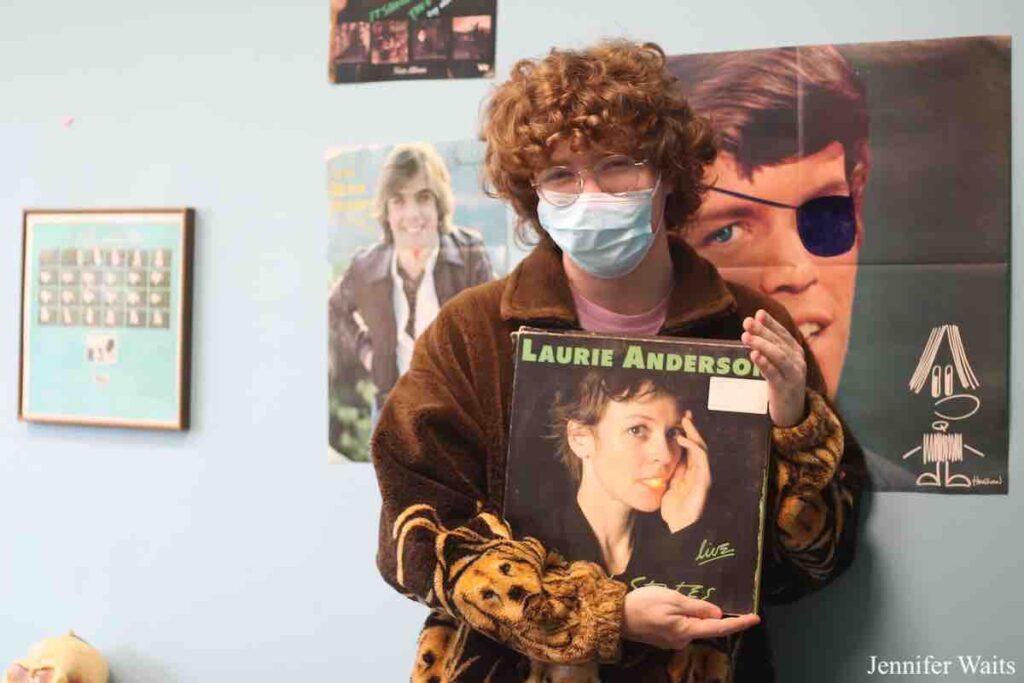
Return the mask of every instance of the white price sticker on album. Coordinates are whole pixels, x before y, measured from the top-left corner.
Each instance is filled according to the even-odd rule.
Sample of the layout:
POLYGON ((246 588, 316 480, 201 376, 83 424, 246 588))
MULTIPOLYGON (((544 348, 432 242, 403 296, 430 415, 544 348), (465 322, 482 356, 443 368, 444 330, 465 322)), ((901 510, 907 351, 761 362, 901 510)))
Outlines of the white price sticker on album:
POLYGON ((763 380, 757 380, 723 377, 710 377, 707 410, 714 411, 734 412, 756 414, 766 414, 768 409, 768 401, 767 382, 763 380))

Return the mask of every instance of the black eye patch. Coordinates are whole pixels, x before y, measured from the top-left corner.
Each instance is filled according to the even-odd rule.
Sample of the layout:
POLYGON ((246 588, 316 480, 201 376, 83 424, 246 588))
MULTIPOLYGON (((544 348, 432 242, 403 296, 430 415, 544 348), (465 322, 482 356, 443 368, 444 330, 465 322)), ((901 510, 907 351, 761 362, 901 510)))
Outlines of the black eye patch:
POLYGON ((829 257, 841 255, 849 251, 855 243, 857 230, 853 199, 848 196, 834 195, 815 198, 796 208, 798 230, 801 241, 808 252, 821 257, 829 257))
POLYGON ((820 257, 834 257, 848 252, 855 245, 857 230, 854 202, 850 196, 840 195, 831 195, 814 198, 798 206, 794 206, 721 188, 711 187, 712 191, 772 207, 796 210, 798 233, 805 249, 810 253, 820 257))

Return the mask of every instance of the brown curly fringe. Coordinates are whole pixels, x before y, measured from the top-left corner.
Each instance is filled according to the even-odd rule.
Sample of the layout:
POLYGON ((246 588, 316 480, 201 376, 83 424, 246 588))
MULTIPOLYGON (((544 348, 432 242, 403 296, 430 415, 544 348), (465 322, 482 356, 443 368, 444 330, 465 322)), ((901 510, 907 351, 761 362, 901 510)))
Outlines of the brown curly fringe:
POLYGON ((670 193, 666 207, 666 227, 680 229, 699 207, 703 194, 703 168, 713 162, 717 153, 714 135, 707 119, 695 115, 681 93, 677 79, 666 70, 664 51, 654 43, 639 44, 624 40, 610 40, 582 50, 553 50, 541 60, 522 59, 513 66, 509 80, 498 87, 484 109, 481 137, 486 143, 485 180, 489 194, 509 202, 520 218, 516 236, 528 242, 531 228, 541 239, 546 236, 537 217, 538 198, 531 182, 536 173, 550 165, 551 151, 560 141, 568 141, 573 151, 626 154, 649 160, 670 193))

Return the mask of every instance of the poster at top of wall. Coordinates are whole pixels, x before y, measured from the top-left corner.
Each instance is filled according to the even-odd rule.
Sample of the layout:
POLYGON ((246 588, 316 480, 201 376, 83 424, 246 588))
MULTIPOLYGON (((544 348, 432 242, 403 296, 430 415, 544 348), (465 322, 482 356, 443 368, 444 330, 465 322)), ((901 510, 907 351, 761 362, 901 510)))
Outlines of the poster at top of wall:
POLYGON ((379 410, 388 393, 409 365, 415 340, 434 319, 440 307, 460 291, 506 274, 514 249, 506 205, 486 195, 482 189, 483 143, 473 140, 440 143, 415 142, 392 145, 349 147, 328 151, 327 159, 329 199, 328 252, 329 269, 328 298, 329 462, 369 461, 369 438, 379 410))
POLYGON ((773 297, 788 308, 823 373, 829 391, 864 449, 872 485, 879 490, 961 494, 1007 493, 1008 431, 1010 182, 1010 40, 1006 36, 815 46, 670 56, 667 61, 695 112, 710 117, 722 147, 710 175, 711 190, 686 233, 690 244, 729 278, 773 297))
POLYGON ((492 77, 494 72, 496 13, 496 0, 332 0, 329 60, 329 78, 332 83, 345 83, 394 80, 492 77))

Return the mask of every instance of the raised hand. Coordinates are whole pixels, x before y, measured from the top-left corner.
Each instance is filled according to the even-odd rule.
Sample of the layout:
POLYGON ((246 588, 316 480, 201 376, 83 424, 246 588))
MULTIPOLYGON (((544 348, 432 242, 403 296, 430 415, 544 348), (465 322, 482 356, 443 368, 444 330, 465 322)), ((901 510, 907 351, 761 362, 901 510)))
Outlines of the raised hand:
POLYGON ((757 365, 768 384, 768 395, 769 411, 773 424, 780 427, 790 427, 800 422, 804 414, 806 395, 806 363, 803 348, 784 326, 763 310, 758 310, 753 317, 747 317, 743 323, 744 332, 740 340, 751 349, 750 358, 757 365))
POLYGON ((711 476, 706 443, 693 422, 691 411, 686 411, 680 423, 683 433, 676 435, 677 442, 686 452, 685 462, 676 467, 661 503, 661 514, 672 534, 696 522, 701 517, 711 484, 711 476))

